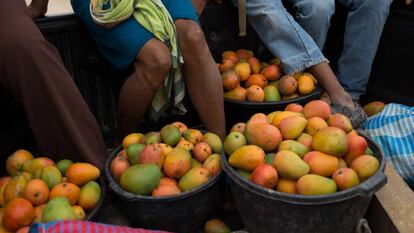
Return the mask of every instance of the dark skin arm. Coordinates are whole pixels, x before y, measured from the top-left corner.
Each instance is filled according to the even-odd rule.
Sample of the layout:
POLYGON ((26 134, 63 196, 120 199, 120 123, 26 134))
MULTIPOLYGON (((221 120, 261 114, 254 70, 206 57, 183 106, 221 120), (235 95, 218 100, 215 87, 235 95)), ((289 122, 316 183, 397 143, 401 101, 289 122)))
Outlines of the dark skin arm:
POLYGON ((221 3, 223 1, 221 0, 192 0, 192 3, 197 13, 197 15, 199 15, 200 16, 203 11, 205 6, 208 3, 206 2, 212 1, 217 3, 221 3))
POLYGON ((31 17, 34 19, 38 17, 43 16, 47 11, 48 4, 49 0, 32 0, 28 7, 31 17))

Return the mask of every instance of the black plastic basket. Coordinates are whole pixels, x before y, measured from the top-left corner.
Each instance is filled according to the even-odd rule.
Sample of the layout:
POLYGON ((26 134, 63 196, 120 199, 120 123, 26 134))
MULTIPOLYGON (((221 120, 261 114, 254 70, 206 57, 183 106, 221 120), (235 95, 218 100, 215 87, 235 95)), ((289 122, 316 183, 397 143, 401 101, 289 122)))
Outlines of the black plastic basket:
POLYGON ((380 164, 378 171, 371 177, 357 186, 343 191, 328 195, 310 196, 296 195, 284 193, 262 187, 251 182, 241 177, 228 163, 225 154, 222 154, 222 162, 223 168, 230 178, 231 189, 243 221, 249 233, 289 232, 300 233, 354 233, 358 222, 364 216, 366 212, 374 193, 387 183, 387 178, 384 174, 385 166, 385 158, 379 146, 370 138, 361 132, 358 133, 367 140, 369 146, 373 151, 380 164))

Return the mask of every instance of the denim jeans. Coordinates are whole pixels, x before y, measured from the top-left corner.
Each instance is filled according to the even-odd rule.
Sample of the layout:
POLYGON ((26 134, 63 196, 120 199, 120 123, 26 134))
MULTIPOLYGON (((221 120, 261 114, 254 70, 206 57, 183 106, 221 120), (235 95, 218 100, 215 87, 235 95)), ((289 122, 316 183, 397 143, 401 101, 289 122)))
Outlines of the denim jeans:
MULTIPOLYGON (((290 15, 283 5, 281 0, 247 0, 247 14, 250 23, 272 54, 281 59, 283 67, 286 73, 293 73, 312 66, 326 60, 320 52, 324 45, 330 24, 330 20, 335 11, 335 0, 283 0, 293 5, 294 16, 290 15)), ((372 65, 378 46, 380 37, 387 18, 392 0, 337 0, 349 9, 344 38, 344 47, 338 63, 336 75, 340 83, 353 99, 359 99, 360 95, 364 94, 368 83, 372 65)), ((235 5, 238 0, 232 0, 235 5)))
MULTIPOLYGON (((292 74, 306 69, 327 60, 326 59, 312 38, 295 20, 293 16, 288 13, 281 0, 246 0, 247 4, 246 9, 248 20, 250 24, 258 34, 261 39, 272 54, 281 60, 283 67, 285 73, 292 74)), ((237 0, 232 0, 235 5, 237 5, 237 0)))

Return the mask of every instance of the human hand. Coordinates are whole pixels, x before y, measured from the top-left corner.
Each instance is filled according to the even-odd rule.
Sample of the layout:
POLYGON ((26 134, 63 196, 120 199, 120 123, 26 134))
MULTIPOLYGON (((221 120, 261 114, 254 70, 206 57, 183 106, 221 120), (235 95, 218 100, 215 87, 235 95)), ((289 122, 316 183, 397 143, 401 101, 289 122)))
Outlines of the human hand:
POLYGON ((32 0, 28 7, 29 12, 33 20, 34 19, 41 16, 42 16, 47 12, 48 2, 50 0, 32 0))
POLYGON ((222 2, 222 0, 192 0, 192 3, 197 13, 197 15, 201 15, 201 14, 203 11, 207 2, 211 1, 216 3, 221 4, 222 2))

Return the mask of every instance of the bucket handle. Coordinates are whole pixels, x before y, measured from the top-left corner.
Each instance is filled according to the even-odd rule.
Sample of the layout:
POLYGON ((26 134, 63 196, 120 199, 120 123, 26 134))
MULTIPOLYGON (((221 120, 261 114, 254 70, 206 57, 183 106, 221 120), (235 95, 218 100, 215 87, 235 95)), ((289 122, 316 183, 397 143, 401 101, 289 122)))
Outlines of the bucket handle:
POLYGON ((383 172, 377 172, 374 176, 363 182, 359 185, 359 189, 358 192, 360 196, 367 197, 371 196, 383 186, 387 183, 387 178, 383 172))

